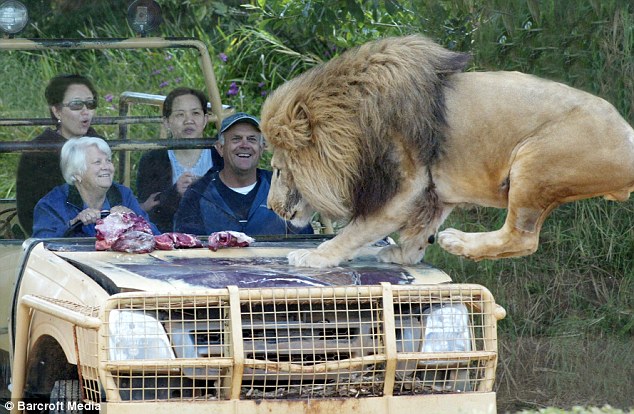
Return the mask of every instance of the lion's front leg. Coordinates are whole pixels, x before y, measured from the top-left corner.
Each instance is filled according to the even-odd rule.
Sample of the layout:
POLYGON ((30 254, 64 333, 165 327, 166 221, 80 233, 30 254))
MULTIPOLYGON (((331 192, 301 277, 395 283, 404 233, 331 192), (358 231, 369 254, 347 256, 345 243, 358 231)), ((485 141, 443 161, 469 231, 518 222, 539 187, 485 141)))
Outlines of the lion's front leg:
POLYGON ((290 252, 287 257, 291 265, 302 267, 324 268, 336 266, 343 262, 350 260, 357 256, 362 248, 385 237, 399 228, 399 222, 394 220, 383 220, 386 218, 381 216, 370 219, 358 220, 353 220, 345 227, 333 238, 320 244, 317 249, 303 249, 290 252))
POLYGON ((347 260, 349 259, 341 255, 335 254, 329 249, 322 251, 319 249, 325 244, 323 243, 316 249, 302 249, 291 251, 287 256, 290 265, 301 267, 324 268, 337 266, 343 261, 347 260))
POLYGON ((381 261, 402 264, 416 264, 423 260, 426 249, 428 246, 436 241, 436 231, 455 207, 449 204, 443 204, 440 213, 435 216, 428 222, 423 219, 413 220, 400 231, 399 243, 396 245, 390 245, 385 247, 379 252, 378 256, 381 261))

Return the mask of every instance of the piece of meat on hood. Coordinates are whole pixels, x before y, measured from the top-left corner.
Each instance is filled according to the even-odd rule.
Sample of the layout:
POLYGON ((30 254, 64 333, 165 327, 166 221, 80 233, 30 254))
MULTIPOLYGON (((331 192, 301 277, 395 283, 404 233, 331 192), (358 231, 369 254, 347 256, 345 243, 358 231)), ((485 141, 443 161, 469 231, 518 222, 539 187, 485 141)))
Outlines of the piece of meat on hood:
POLYGON ((156 243, 152 234, 136 230, 125 231, 112 245, 111 250, 115 251, 131 253, 148 253, 154 251, 156 243))
POLYGON ((250 237, 243 233, 234 231, 221 231, 219 232, 215 232, 210 235, 208 239, 208 246, 212 251, 216 251, 220 248, 229 247, 244 247, 248 246, 256 240, 250 237))
MULTIPOLYGON (((95 226, 96 232, 96 241, 95 246, 96 250, 106 250, 111 249, 115 242, 127 232, 135 231, 150 234, 153 238, 151 227, 144 218, 133 213, 127 213, 115 212, 102 219, 98 219, 95 226)), ((148 248, 144 246, 143 250, 148 248)))
POLYGON ((202 242, 195 236, 190 234, 175 232, 167 232, 160 235, 154 236, 156 243, 156 248, 162 250, 171 250, 179 248, 183 248, 202 247, 202 242))

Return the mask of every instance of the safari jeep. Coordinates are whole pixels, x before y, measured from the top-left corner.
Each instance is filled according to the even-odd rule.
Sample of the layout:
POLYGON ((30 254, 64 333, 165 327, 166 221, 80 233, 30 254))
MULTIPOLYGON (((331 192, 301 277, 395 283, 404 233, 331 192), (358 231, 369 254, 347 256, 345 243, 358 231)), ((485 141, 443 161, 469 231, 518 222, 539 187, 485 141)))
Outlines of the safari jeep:
MULTIPOLYGON (((479 285, 453 284, 447 273, 426 264, 409 267, 375 262, 369 254, 335 268, 321 270, 290 267, 285 256, 293 249, 316 247, 328 234, 309 237, 257 237, 250 247, 210 250, 202 234, 203 247, 137 254, 95 250, 95 238, 21 239, 15 212, 15 200, 2 200, 0 257, 0 394, 4 408, 12 412, 75 412, 99 410, 110 414, 147 412, 164 413, 332 413, 336 412, 375 413, 496 413, 494 385, 497 360, 496 324, 505 314, 487 289, 479 285)), ((217 125, 233 109, 222 105, 208 48, 199 40, 144 37, 125 39, 22 39, 11 36, 0 39, 0 54, 72 52, 115 50, 130 53, 186 49, 197 59, 211 104, 212 118, 217 125)), ((133 152, 157 148, 180 148, 210 145, 209 139, 184 143, 167 139, 136 140, 127 127, 143 123, 148 128, 159 125, 163 96, 124 91, 113 99, 120 103, 116 114, 97 118, 92 124, 117 128, 107 137, 120 162, 120 180, 129 185, 133 152), (132 108, 141 108, 142 115, 131 114, 132 108)), ((46 117, 19 119, 0 113, 0 152, 14 154, 55 149, 34 147, 26 140, 16 142, 14 128, 37 130, 51 123, 46 117)), ((1 22, 20 18, 20 2, 2 2, 1 22)), ((152 19, 147 7, 132 12, 137 27, 152 19)))

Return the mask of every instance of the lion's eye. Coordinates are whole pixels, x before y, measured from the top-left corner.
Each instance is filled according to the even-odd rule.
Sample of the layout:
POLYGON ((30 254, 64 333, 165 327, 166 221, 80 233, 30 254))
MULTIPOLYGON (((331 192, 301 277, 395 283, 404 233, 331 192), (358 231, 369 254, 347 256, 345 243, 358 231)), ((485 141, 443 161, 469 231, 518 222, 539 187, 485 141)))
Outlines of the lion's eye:
POLYGON ((275 172, 275 177, 278 178, 279 178, 281 174, 281 170, 280 169, 276 169, 275 172))

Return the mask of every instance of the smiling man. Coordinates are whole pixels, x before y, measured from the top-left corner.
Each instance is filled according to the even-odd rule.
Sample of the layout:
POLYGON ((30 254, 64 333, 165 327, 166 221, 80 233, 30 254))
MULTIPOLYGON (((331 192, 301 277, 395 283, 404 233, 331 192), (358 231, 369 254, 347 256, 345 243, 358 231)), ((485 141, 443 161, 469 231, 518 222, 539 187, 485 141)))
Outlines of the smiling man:
POLYGON ((259 119, 246 113, 237 113, 223 120, 217 144, 218 150, 224 161, 224 168, 217 172, 211 171, 193 185, 185 194, 175 215, 174 231, 186 233, 208 235, 214 232, 232 230, 254 235, 292 234, 296 233, 313 234, 312 227, 296 228, 267 208, 267 200, 271 179, 271 172, 257 168, 264 148, 264 140, 260 130, 259 119))

